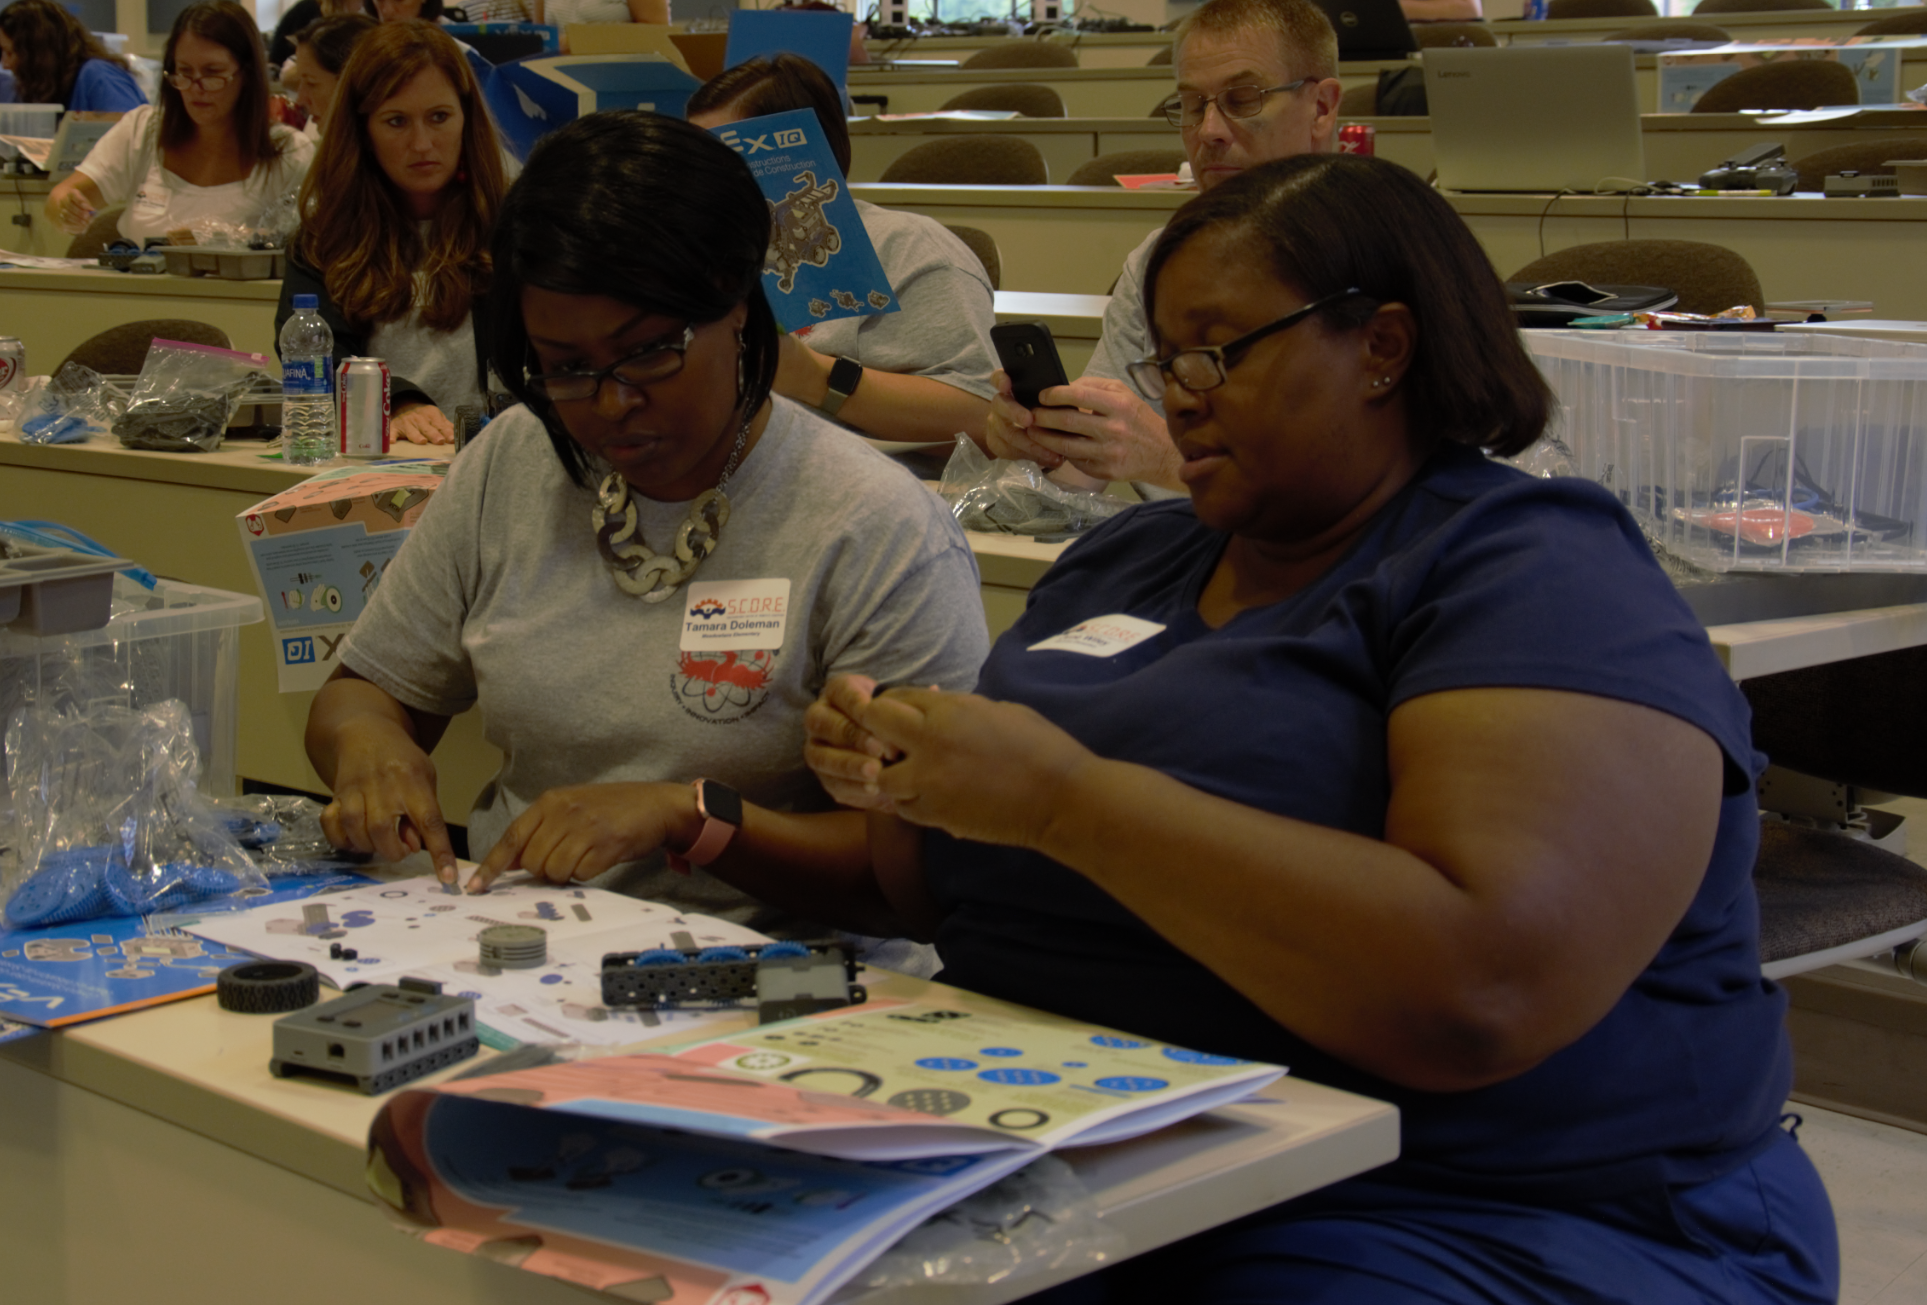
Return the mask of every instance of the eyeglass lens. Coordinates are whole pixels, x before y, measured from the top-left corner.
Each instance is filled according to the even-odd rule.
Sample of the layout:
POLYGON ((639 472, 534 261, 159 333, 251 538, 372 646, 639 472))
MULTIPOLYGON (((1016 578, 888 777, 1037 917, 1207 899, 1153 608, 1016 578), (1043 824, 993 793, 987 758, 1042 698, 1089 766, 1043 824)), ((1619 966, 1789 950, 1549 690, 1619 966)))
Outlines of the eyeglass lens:
POLYGON ((684 362, 683 348, 687 348, 686 341, 682 347, 659 346, 622 360, 601 371, 573 371, 530 377, 530 387, 553 401, 578 401, 596 397, 604 378, 612 376, 622 385, 638 388, 666 379, 680 371, 684 362))
POLYGON ((1254 86, 1235 86, 1215 96, 1187 93, 1177 95, 1166 101, 1164 107, 1167 119, 1175 125, 1194 125, 1202 121, 1208 105, 1215 102, 1225 117, 1245 118, 1254 116, 1261 111, 1267 92, 1266 88, 1254 86))

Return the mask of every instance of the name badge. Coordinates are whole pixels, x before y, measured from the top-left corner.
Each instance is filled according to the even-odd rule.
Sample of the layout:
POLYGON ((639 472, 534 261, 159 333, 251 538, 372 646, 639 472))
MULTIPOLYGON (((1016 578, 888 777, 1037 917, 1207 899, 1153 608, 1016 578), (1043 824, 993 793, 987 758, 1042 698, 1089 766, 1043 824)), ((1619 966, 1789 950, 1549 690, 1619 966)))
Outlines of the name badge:
POLYGON ((158 185, 151 180, 135 194, 131 203, 131 207, 135 216, 147 219, 156 219, 166 212, 168 201, 168 194, 164 186, 158 185))
POLYGON ((680 644, 682 652, 776 650, 783 646, 787 622, 791 582, 787 577, 694 584, 688 588, 680 644))
POLYGON ((1028 651, 1063 651, 1098 657, 1111 657, 1163 631, 1164 625, 1127 615, 1118 614, 1092 618, 1050 638, 1029 646, 1028 651))

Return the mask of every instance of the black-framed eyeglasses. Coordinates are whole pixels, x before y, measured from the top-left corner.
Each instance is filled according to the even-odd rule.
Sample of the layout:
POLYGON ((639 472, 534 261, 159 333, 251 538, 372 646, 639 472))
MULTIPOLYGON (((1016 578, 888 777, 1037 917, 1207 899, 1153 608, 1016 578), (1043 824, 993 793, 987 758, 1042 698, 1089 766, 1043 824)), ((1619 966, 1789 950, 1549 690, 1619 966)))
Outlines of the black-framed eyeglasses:
POLYGON ((172 88, 184 91, 198 86, 204 93, 213 94, 222 91, 229 85, 239 80, 239 69, 228 72, 193 76, 176 72, 167 73, 164 78, 172 88))
POLYGON ((1191 393, 1201 393, 1217 388, 1226 382, 1229 369, 1240 361, 1246 351, 1264 338, 1286 330, 1335 303, 1365 294, 1360 289, 1353 287, 1321 298, 1289 314, 1220 346, 1198 347, 1180 350, 1165 359, 1147 358, 1128 364, 1127 373, 1135 386, 1149 401, 1163 400, 1169 381, 1175 381, 1191 393))
POLYGON ((1234 86, 1212 97, 1188 91, 1175 94, 1163 102, 1160 108, 1170 124, 1177 127, 1194 126, 1201 123, 1209 106, 1216 102, 1223 117, 1240 119, 1253 117, 1260 113, 1267 97, 1300 89, 1312 81, 1311 77, 1303 77, 1294 81, 1273 87, 1234 86))
POLYGON ((529 376, 526 383, 531 390, 554 402, 590 400, 597 396, 605 379, 613 376, 619 384, 638 389, 667 379, 681 371, 695 335, 695 325, 685 326, 680 339, 674 343, 656 342, 602 369, 561 371, 529 376))

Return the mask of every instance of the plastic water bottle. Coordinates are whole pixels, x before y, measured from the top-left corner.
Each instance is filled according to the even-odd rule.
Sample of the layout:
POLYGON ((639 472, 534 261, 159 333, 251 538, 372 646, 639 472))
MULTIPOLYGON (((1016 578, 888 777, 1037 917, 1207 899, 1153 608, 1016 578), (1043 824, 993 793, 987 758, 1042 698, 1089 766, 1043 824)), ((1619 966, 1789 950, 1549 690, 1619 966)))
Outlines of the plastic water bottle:
POLYGON ((282 327, 279 338, 283 372, 282 450, 285 463, 309 467, 330 461, 338 454, 338 442, 332 356, 333 342, 331 329, 318 312, 318 297, 309 293, 294 296, 294 313, 282 327))

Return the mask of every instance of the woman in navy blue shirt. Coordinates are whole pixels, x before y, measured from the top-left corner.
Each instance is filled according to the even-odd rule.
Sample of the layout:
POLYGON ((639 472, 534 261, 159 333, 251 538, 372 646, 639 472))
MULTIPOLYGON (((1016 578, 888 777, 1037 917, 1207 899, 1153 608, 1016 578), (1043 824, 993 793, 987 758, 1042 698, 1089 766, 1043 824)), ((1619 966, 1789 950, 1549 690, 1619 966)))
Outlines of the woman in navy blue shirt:
MULTIPOLYGON (((936 941, 948 982, 1210 1052, 1279 1061, 1299 1074, 1397 1103, 1403 1156, 1394 1164, 1048 1294, 1088 1301, 1831 1301, 1838 1253, 1825 1190, 1778 1117, 1790 1080, 1782 991, 1760 976, 1757 956, 1755 755, 1745 705, 1618 500, 1594 484, 1533 479, 1485 456, 1523 451, 1545 428, 1551 398, 1520 344, 1491 264, 1449 206, 1407 171, 1372 159, 1325 155, 1264 164, 1185 206, 1164 233, 1145 278, 1158 355, 1133 369, 1148 398, 1162 398, 1192 498, 1134 508, 1076 544, 1036 587, 1025 615, 991 652, 977 697, 837 680, 813 711, 811 761, 834 796, 871 812, 862 853, 816 854, 787 880, 820 919, 836 893, 852 917, 936 941)), ((716 870, 769 897, 782 896, 782 821, 752 809, 716 870)))
POLYGON ((56 103, 76 111, 127 111, 147 103, 147 98, 122 57, 109 51, 78 18, 54 0, 16 0, 0 12, 0 64, 15 75, 17 101, 24 103, 56 103))

